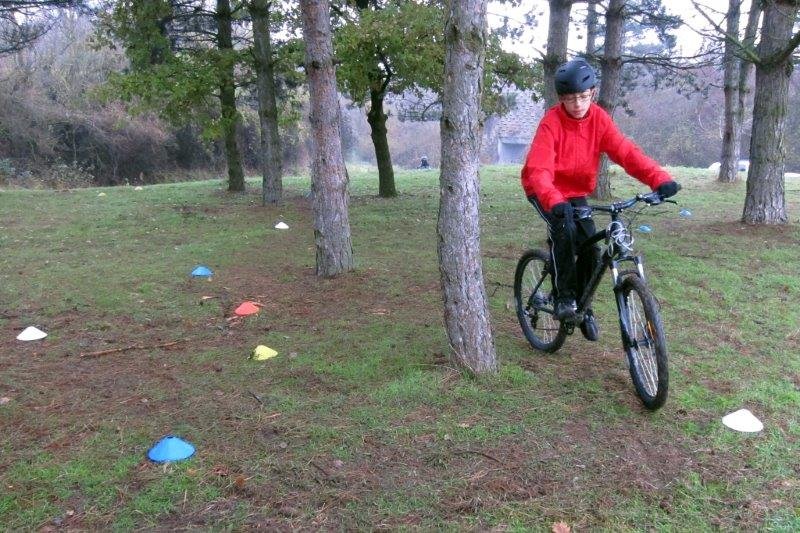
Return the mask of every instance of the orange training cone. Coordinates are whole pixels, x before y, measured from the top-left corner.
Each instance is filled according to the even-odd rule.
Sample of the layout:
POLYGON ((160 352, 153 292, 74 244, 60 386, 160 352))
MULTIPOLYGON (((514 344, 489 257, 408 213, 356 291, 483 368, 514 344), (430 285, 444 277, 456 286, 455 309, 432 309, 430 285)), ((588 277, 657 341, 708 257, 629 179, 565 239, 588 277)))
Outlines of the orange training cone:
POLYGON ((257 304, 249 301, 245 301, 233 311, 238 316, 247 316, 258 313, 260 309, 257 304))

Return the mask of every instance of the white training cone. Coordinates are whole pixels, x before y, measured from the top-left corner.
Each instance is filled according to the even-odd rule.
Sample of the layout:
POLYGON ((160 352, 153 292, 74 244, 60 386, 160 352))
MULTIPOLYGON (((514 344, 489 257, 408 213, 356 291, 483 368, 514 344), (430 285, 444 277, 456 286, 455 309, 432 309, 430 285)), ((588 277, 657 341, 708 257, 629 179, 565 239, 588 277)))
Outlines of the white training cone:
POLYGON ((143 187, 141 186, 138 186, 134 187, 135 192, 136 191, 140 191, 143 190, 143 187))
POLYGON ((289 227, 285 222, 281 221, 274 226, 276 230, 277 229, 281 229, 286 230, 284 229, 289 229, 289 227))
POLYGON ((107 196, 105 192, 101 192, 96 196, 101 197, 107 196))
POLYGON ((759 432, 764 428, 763 423, 757 418, 747 409, 741 409, 725 416, 721 419, 724 425, 734 430, 742 432, 759 432))
POLYGON ((16 338, 21 341, 31 341, 43 339, 48 335, 44 332, 33 326, 29 326, 19 334, 16 338))

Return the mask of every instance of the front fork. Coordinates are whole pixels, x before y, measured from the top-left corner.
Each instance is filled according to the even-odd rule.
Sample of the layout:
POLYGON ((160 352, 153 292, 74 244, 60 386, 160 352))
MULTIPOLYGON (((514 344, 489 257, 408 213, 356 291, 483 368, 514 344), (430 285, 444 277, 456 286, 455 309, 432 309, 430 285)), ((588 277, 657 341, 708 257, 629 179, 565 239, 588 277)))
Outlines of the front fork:
POLYGON ((642 256, 635 256, 621 257, 617 259, 612 259, 610 263, 610 267, 612 274, 612 279, 615 292, 618 292, 620 279, 619 278, 619 263, 623 261, 629 261, 634 263, 636 268, 636 272, 643 281, 646 281, 643 264, 642 256))
MULTIPOLYGON (((627 303, 621 287, 624 277, 620 279, 619 263, 623 261, 630 261, 634 263, 636 268, 635 272, 644 282, 645 278, 642 256, 632 256, 630 257, 624 257, 611 261, 610 268, 612 273, 613 285, 617 307, 623 344, 627 349, 635 344, 635 339, 632 339, 629 332, 631 331, 627 303)), ((623 274, 632 274, 628 271, 623 274)))

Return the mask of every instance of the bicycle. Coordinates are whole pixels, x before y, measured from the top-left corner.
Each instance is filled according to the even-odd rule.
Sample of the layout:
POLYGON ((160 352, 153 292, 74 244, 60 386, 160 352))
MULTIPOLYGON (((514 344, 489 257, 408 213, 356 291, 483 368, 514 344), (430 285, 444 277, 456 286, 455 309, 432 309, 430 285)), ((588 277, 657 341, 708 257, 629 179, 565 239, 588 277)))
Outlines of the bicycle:
POLYGON ((585 285, 577 305, 577 318, 573 321, 557 321, 554 315, 553 267, 549 250, 534 249, 524 252, 517 264, 514 282, 516 313, 526 339, 537 350, 553 353, 563 345, 567 336, 573 333, 575 325, 582 322, 606 269, 611 271, 623 347, 626 354, 631 377, 638 396, 646 408, 655 411, 666 402, 668 387, 667 347, 657 301, 647 285, 641 256, 635 254, 632 246, 634 239, 628 227, 633 220, 624 221, 621 213, 641 202, 649 206, 657 205, 663 202, 676 203, 653 192, 608 205, 593 205, 575 208, 575 219, 591 217, 593 212, 603 212, 611 216, 609 225, 581 243, 577 253, 587 252, 595 243, 606 241, 601 256, 585 285), (633 262, 633 269, 620 270, 620 263, 633 262))

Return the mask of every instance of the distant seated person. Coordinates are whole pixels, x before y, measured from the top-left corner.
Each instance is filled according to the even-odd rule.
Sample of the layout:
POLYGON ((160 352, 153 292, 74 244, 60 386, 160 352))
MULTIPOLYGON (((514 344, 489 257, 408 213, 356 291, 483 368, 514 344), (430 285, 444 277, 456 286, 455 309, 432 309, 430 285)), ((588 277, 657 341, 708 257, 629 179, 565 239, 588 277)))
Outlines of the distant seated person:
POLYGON ((422 156, 421 159, 418 169, 429 169, 430 165, 428 161, 427 156, 422 156))

